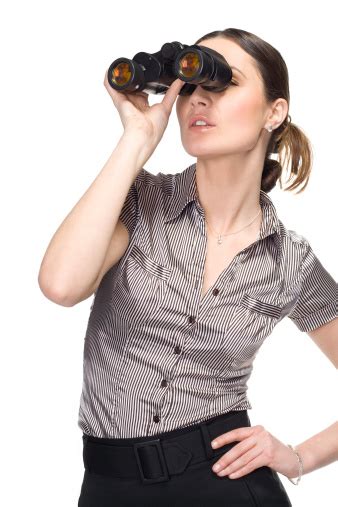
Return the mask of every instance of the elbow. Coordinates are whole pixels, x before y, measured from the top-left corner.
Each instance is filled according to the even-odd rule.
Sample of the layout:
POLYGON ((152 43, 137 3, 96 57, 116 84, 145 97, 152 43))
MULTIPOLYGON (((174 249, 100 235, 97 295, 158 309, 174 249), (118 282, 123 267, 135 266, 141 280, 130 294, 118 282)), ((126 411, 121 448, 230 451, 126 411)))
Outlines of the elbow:
POLYGON ((66 307, 71 307, 75 305, 74 301, 72 301, 66 291, 55 283, 53 283, 45 277, 41 271, 40 272, 38 278, 38 284, 41 291, 45 297, 56 304, 66 307))

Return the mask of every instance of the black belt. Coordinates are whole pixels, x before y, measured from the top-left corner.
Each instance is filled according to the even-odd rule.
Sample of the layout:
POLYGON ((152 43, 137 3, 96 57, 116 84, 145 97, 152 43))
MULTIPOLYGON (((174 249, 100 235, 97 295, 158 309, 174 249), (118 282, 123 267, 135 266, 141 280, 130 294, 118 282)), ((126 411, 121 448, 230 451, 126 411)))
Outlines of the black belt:
POLYGON ((170 476, 183 473, 186 468, 203 461, 219 457, 239 442, 232 442, 214 450, 209 443, 218 436, 235 428, 245 426, 251 426, 250 420, 246 410, 227 412, 226 413, 193 426, 191 430, 187 429, 185 433, 174 436, 175 431, 159 434, 158 438, 150 437, 144 437, 134 438, 134 443, 127 445, 117 445, 113 443, 114 439, 95 437, 83 433, 83 460, 85 469, 90 473, 130 479, 139 477, 144 484, 168 481, 170 476))

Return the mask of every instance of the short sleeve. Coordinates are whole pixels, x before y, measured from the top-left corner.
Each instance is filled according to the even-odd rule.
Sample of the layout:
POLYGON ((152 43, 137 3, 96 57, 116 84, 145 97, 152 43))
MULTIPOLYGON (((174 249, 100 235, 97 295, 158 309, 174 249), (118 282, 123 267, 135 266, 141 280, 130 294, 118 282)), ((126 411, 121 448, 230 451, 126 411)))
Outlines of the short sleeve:
POLYGON ((337 316, 337 284, 329 272, 324 267, 319 260, 308 242, 307 241, 304 256, 302 262, 301 287, 297 302, 291 313, 287 315, 294 323, 300 331, 311 331, 332 320, 337 316))
POLYGON ((130 237, 134 231, 139 218, 139 194, 143 179, 143 175, 144 169, 143 169, 138 173, 129 190, 122 208, 119 217, 128 230, 130 237))

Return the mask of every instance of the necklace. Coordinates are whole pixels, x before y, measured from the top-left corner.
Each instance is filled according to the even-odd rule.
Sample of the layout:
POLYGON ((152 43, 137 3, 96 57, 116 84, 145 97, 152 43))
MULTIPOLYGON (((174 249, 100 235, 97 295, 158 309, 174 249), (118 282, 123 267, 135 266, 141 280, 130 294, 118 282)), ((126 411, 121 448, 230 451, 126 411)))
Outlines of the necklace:
MULTIPOLYGON (((209 223, 205 217, 205 220, 206 222, 214 234, 216 234, 217 238, 217 243, 218 245, 222 244, 222 237, 223 237, 236 234, 240 232, 252 224, 257 217, 261 212, 261 206, 259 211, 253 219, 245 226, 239 230, 235 232, 231 233, 224 234, 222 235, 214 231, 209 223)), ((199 202, 199 195, 198 188, 196 188, 198 199, 199 202)))
POLYGON ((217 243, 218 244, 222 244, 222 237, 223 237, 236 234, 240 232, 244 229, 246 228, 254 222, 254 221, 261 212, 261 208, 259 211, 254 218, 254 219, 250 221, 251 222, 239 230, 235 232, 224 234, 222 235, 217 233, 213 230, 211 226, 208 222, 206 218, 205 219, 205 220, 210 228, 211 228, 212 232, 218 236, 217 243))

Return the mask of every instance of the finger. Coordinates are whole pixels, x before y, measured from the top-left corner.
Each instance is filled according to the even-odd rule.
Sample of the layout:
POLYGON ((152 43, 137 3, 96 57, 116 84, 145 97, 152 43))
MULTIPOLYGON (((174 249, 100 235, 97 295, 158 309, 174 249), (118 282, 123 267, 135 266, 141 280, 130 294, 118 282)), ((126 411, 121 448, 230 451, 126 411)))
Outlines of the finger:
POLYGON ((164 105, 168 112, 171 112, 174 103, 181 89, 185 83, 185 82, 179 79, 179 78, 175 80, 174 80, 168 88, 162 101, 163 106, 164 105))
POLYGON ((252 460, 242 467, 237 469, 236 471, 232 472, 227 476, 232 479, 236 479, 248 474, 261 467, 266 465, 262 459, 261 460, 259 456, 252 460))
POLYGON ((217 438, 211 441, 211 445, 214 450, 228 443, 235 441, 240 441, 247 437, 252 435, 254 431, 254 427, 247 427, 235 428, 235 429, 217 436, 217 438))
POLYGON ((253 436, 246 439, 230 449, 230 450, 222 455, 218 461, 214 463, 213 468, 212 466, 213 471, 219 472, 221 470, 230 465, 239 459, 252 449, 254 448, 258 449, 257 443, 257 439, 253 436))
POLYGON ((127 94, 126 95, 131 103, 140 110, 142 111, 146 111, 149 107, 148 99, 148 95, 146 93, 142 92, 135 92, 127 94))
POLYGON ((109 95, 110 95, 116 108, 120 111, 122 104, 122 103, 127 101, 128 100, 125 94, 118 91, 110 87, 109 91, 109 95))
POLYGON ((108 82, 108 68, 105 73, 104 82, 103 82, 105 86, 108 82))
POLYGON ((120 104, 121 102, 126 100, 126 98, 123 93, 120 92, 111 86, 108 80, 108 70, 106 70, 105 75, 104 81, 103 83, 108 92, 113 100, 114 104, 120 104))
POLYGON ((231 474, 238 471, 238 470, 243 468, 259 456, 263 459, 262 450, 257 446, 253 446, 237 458, 224 466, 221 463, 219 470, 217 470, 217 475, 223 476, 231 474))

